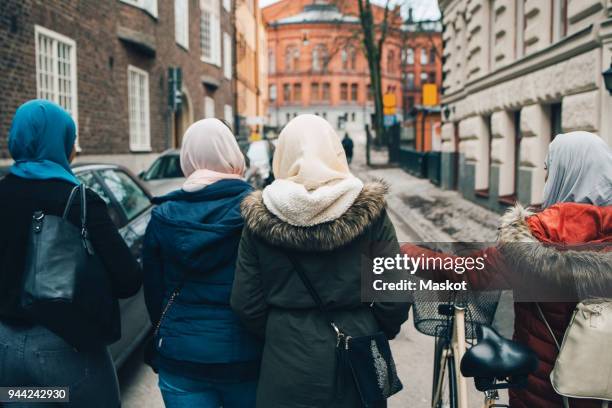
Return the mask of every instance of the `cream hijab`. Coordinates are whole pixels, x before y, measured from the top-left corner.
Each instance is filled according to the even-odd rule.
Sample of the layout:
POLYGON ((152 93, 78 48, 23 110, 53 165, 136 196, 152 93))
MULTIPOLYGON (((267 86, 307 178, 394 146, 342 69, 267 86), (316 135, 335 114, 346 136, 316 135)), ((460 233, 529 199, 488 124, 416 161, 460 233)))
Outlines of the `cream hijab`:
POLYGON ((180 156, 180 162, 182 170, 187 179, 183 186, 183 190, 190 192, 199 190, 222 179, 241 179, 245 166, 244 157, 230 129, 218 119, 211 118, 197 121, 190 126, 184 134, 180 156))
POLYGON ((264 189, 263 196, 264 203, 268 209, 282 220, 295 226, 312 226, 339 218, 353 203, 363 188, 363 183, 351 173, 339 137, 327 121, 315 115, 307 114, 296 117, 287 124, 280 134, 273 160, 274 182, 264 189))

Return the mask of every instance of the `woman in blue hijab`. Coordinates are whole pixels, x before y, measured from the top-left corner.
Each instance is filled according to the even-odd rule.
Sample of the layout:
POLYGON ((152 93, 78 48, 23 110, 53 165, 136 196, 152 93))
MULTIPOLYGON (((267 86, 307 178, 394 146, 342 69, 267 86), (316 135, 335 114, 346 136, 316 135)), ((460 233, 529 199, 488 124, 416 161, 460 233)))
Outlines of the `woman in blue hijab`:
POLYGON ((55 179, 65 180, 71 183, 79 184, 70 167, 70 162, 75 156, 76 129, 74 121, 66 111, 56 104, 46 100, 37 99, 29 101, 20 106, 15 114, 9 136, 9 151, 15 162, 10 169, 11 173, 19 177, 38 180, 55 179))
MULTIPOLYGON (((0 180, 0 313, 0 387, 20 385, 70 387, 70 407, 120 407, 119 389, 115 369, 107 348, 101 344, 75 349, 67 340, 67 330, 79 330, 74 327, 52 330, 37 321, 36 316, 29 315, 20 308, 20 297, 27 254, 27 245, 33 212, 40 211, 47 215, 62 216, 70 192, 78 182, 69 165, 75 155, 76 127, 70 115, 58 105, 46 100, 32 100, 21 105, 15 113, 8 140, 9 150, 15 162, 7 176, 0 180)), ((110 218, 104 201, 93 191, 87 189, 87 220, 89 236, 94 250, 99 256, 110 278, 115 298, 125 298, 134 295, 140 289, 142 278, 140 268, 110 218)), ((80 202, 76 199, 68 214, 68 220, 76 226, 80 225, 80 202)), ((115 318, 119 320, 118 305, 115 318)))

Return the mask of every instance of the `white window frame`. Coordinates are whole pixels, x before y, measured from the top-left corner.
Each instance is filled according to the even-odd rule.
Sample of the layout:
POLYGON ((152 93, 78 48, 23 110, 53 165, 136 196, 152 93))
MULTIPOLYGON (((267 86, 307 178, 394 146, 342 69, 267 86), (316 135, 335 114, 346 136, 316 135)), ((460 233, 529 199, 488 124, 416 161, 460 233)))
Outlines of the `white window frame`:
POLYGON ((221 55, 222 41, 220 17, 220 5, 219 0, 200 0, 201 15, 200 18, 200 43, 202 54, 201 59, 203 62, 221 67, 221 55), (205 14, 208 15, 209 26, 210 50, 210 55, 205 55, 204 51, 203 36, 203 24, 205 14))
POLYGON ((233 68, 232 65, 232 37, 228 33, 224 32, 223 35, 223 69, 225 78, 230 79, 231 81, 233 68))
POLYGON ((210 96, 205 96, 204 101, 204 118, 215 118, 215 103, 214 99, 210 96))
POLYGON ((145 11, 157 19, 158 15, 157 0, 119 0, 119 1, 133 6, 141 9, 145 11))
POLYGON ((175 16, 174 20, 175 28, 175 40, 177 44, 183 47, 188 50, 189 48, 189 0, 174 0, 174 12, 175 16), (182 24, 178 24, 181 22, 182 20, 182 24))
MULTIPOLYGON (((41 86, 41 69, 39 57, 41 51, 39 48, 39 37, 44 36, 52 40, 54 49, 53 62, 57 62, 57 44, 62 43, 70 47, 70 64, 71 68, 70 77, 70 95, 72 102, 71 110, 64 107, 70 113, 75 123, 76 130, 78 136, 78 103, 77 80, 77 69, 76 44, 75 40, 66 36, 38 25, 35 25, 35 54, 36 76, 36 89, 38 98, 43 98, 41 86)), ((52 87, 53 98, 44 98, 61 105, 59 98, 59 77, 57 64, 53 63, 51 67, 52 87)), ((76 141, 77 150, 80 151, 78 137, 76 141)))
POLYGON ((150 111, 149 84, 149 73, 146 71, 132 65, 128 65, 127 73, 128 73, 127 83, 128 89, 128 111, 129 133, 130 150, 136 152, 142 152, 151 151, 150 111), (144 130, 143 140, 134 140, 140 135, 133 134, 132 121, 132 111, 131 107, 133 102, 132 99, 133 97, 131 91, 131 73, 144 76, 145 80, 144 99, 144 116, 145 120, 144 124, 145 132, 144 130))
POLYGON ((419 61, 421 65, 425 65, 429 64, 429 57, 427 48, 423 47, 421 47, 420 50, 420 54, 419 61))
POLYGON ((227 104, 225 104, 224 107, 224 117, 225 121, 231 126, 233 130, 233 124, 234 120, 233 115, 233 108, 231 105, 227 104))

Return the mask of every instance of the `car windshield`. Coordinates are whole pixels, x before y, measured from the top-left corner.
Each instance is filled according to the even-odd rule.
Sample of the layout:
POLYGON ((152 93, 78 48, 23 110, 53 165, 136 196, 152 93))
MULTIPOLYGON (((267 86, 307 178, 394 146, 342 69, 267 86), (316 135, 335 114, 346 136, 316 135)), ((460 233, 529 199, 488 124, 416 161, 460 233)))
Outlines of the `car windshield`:
POLYGON ((180 165, 180 159, 178 154, 168 154, 170 155, 165 155, 157 159, 146 173, 143 180, 152 180, 170 178, 179 178, 184 177, 180 165))
POLYGON ((144 191, 124 172, 115 170, 103 170, 100 174, 108 188, 112 193, 124 211, 129 222, 140 214, 151 205, 148 197, 144 191))

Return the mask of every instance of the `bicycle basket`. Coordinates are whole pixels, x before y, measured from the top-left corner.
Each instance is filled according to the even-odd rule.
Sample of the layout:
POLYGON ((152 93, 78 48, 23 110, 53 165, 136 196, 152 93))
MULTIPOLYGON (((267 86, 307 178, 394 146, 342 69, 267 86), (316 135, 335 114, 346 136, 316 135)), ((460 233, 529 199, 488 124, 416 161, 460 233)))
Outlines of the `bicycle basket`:
MULTIPOLYGON (((414 302, 413 306, 414 322, 415 328, 420 332, 426 335, 433 336, 444 336, 449 335, 448 331, 448 319, 446 316, 439 314, 438 307, 441 304, 447 304, 454 301, 454 292, 421 291, 414 294, 414 302)), ((465 321, 466 338, 471 339, 476 338, 476 328, 482 324, 490 325, 493 320, 501 294, 500 290, 494 291, 480 291, 482 292, 470 291, 461 293, 461 303, 466 306, 465 321)))

